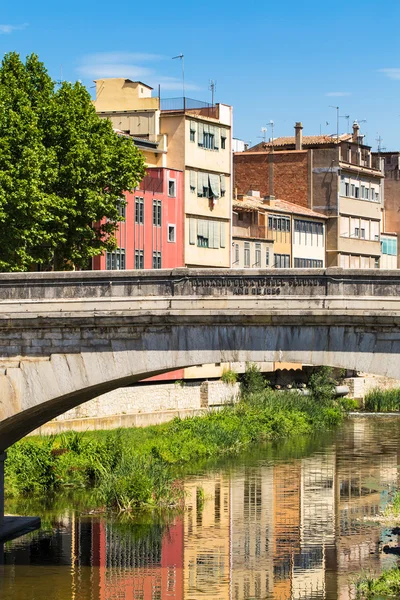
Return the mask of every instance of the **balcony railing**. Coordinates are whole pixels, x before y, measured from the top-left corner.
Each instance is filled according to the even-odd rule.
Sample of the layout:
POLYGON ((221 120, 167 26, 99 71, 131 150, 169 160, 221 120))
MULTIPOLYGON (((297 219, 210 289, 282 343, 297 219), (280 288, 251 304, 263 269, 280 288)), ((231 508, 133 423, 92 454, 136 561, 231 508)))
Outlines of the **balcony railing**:
POLYGON ((176 98, 166 98, 160 100, 160 109, 163 111, 179 111, 192 110, 211 109, 214 107, 210 104, 202 101, 184 97, 178 97, 176 98))

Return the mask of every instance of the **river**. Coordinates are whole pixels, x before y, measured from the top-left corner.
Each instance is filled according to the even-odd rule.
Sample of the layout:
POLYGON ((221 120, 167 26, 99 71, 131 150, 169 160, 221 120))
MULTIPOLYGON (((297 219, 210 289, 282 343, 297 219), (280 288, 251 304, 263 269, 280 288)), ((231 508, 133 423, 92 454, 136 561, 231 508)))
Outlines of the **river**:
POLYGON ((242 600, 263 599, 286 600, 347 600, 353 597, 353 582, 360 573, 378 573, 397 564, 398 557, 381 551, 385 544, 396 546, 400 541, 389 528, 368 520, 382 510, 399 484, 400 446, 400 417, 360 417, 348 419, 337 432, 260 447, 241 457, 209 468, 206 472, 187 478, 183 483, 186 493, 184 510, 163 519, 144 515, 132 523, 83 514, 78 497, 72 497, 46 513, 41 530, 6 544, 0 555, 0 600, 242 600))

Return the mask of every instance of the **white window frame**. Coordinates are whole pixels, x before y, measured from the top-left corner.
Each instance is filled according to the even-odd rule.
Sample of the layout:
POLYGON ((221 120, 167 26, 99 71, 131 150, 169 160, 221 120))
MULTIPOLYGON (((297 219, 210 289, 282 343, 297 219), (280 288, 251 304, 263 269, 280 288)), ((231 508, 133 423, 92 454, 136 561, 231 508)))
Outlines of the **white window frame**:
POLYGON ((174 224, 167 224, 167 241, 170 243, 176 243, 176 225, 174 224), (173 239, 170 239, 170 228, 173 233, 173 239))

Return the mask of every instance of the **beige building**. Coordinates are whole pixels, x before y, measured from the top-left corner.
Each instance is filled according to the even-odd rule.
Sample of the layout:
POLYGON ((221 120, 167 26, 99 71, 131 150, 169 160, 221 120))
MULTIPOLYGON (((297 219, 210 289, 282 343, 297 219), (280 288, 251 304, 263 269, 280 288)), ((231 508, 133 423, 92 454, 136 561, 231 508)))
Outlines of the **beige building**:
POLYGON ((269 194, 310 209, 328 217, 326 229, 326 267, 336 266, 346 268, 381 268, 381 250, 380 235, 385 229, 383 224, 384 196, 384 176, 382 159, 372 156, 371 148, 364 143, 364 136, 360 134, 359 125, 354 123, 352 133, 337 135, 303 136, 301 123, 296 123, 295 136, 276 138, 273 142, 261 143, 249 150, 234 155, 235 175, 235 188, 244 193, 249 189, 259 189, 262 195, 269 194))
POLYGON ((325 227, 326 217, 307 208, 288 202, 269 197, 261 199, 259 192, 251 191, 248 196, 239 197, 233 204, 232 236, 233 256, 232 266, 238 268, 325 268, 325 227))
POLYGON ((142 83, 122 78, 96 80, 95 109, 100 116, 110 119, 115 129, 131 136, 137 145, 144 153, 148 166, 176 169, 184 172, 184 216, 185 220, 184 235, 184 261, 186 266, 221 267, 230 267, 231 175, 231 143, 232 107, 223 104, 209 105, 205 103, 183 98, 161 100, 152 96, 152 88, 142 83))

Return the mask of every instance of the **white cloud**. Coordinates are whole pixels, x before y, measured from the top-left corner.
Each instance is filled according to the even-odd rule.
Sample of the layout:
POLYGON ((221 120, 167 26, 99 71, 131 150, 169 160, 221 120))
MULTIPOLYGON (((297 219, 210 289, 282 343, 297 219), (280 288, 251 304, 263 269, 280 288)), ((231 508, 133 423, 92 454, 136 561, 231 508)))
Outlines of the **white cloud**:
POLYGON ((26 23, 22 23, 24 24, 16 25, 4 24, 0 24, 0 34, 9 34, 15 31, 24 29, 29 25, 26 23))
POLYGON ((81 65, 78 69, 79 73, 83 76, 95 79, 110 77, 136 79, 147 77, 152 73, 152 70, 134 65, 123 64, 119 63, 106 63, 102 64, 87 64, 81 65))
MULTIPOLYGON (((162 90, 182 90, 182 79, 173 77, 161 77, 163 76, 157 78, 157 85, 160 84, 162 90)), ((185 91, 194 91, 202 89, 197 85, 185 82, 185 91)), ((155 83, 154 75, 153 77, 153 82, 155 83)))
MULTIPOLYGON (((171 77, 159 75, 158 71, 147 66, 142 66, 137 63, 154 63, 171 59, 171 57, 157 54, 143 53, 109 52, 101 52, 87 55, 83 57, 81 63, 77 69, 81 76, 93 79, 98 79, 110 77, 127 78, 134 80, 141 80, 155 88, 160 84, 162 90, 173 90, 182 91, 182 79, 179 77, 171 77)), ((189 82, 185 82, 185 91, 193 91, 201 89, 196 85, 189 82)))
POLYGON ((339 91, 335 92, 329 92, 325 94, 325 96, 330 97, 344 97, 353 95, 349 92, 344 92, 339 91))
POLYGON ((385 68, 383 69, 378 70, 385 75, 389 78, 395 80, 399 80, 400 78, 400 68, 385 68))

